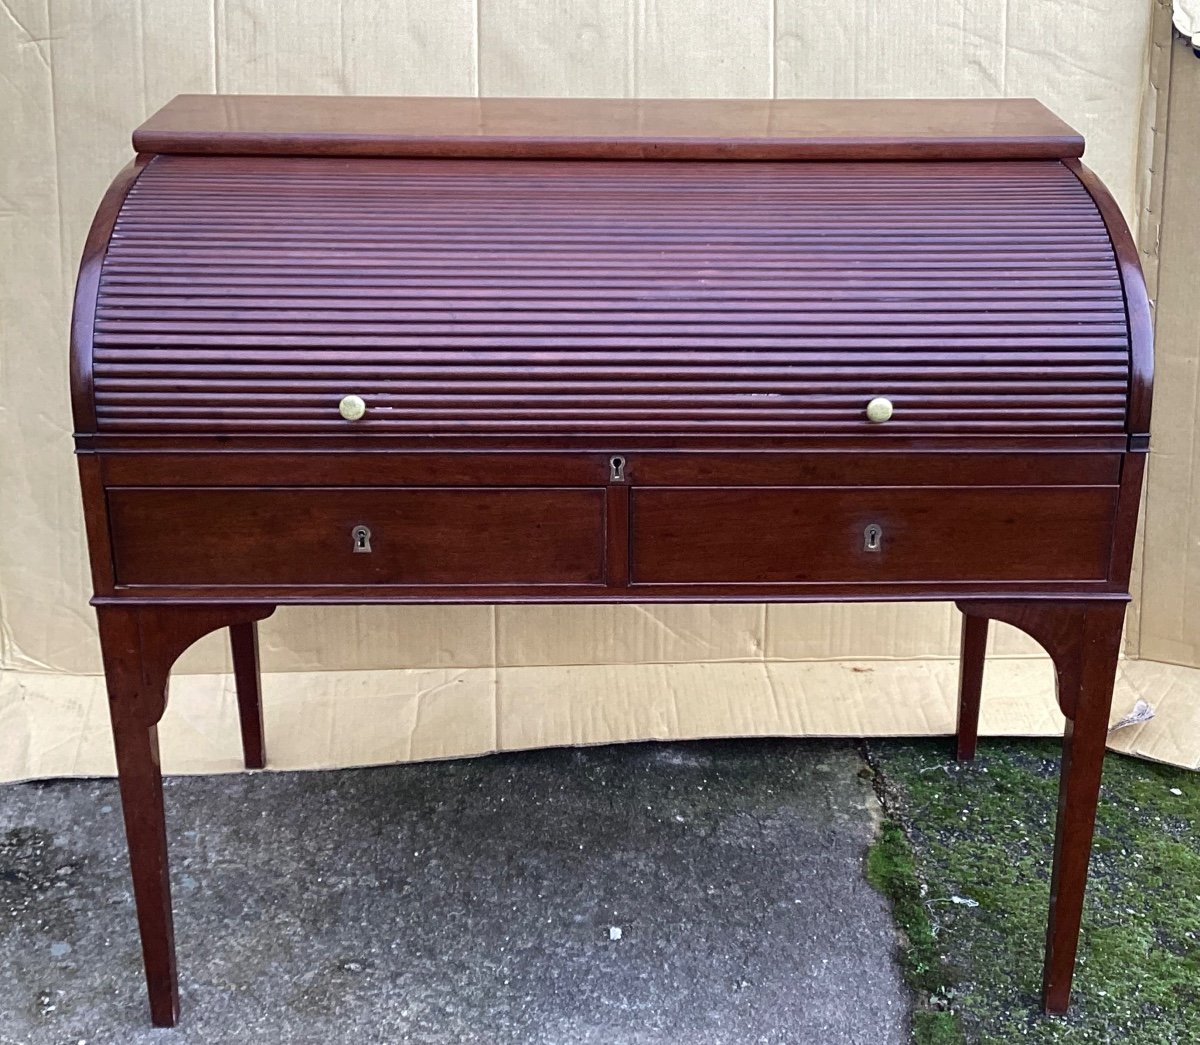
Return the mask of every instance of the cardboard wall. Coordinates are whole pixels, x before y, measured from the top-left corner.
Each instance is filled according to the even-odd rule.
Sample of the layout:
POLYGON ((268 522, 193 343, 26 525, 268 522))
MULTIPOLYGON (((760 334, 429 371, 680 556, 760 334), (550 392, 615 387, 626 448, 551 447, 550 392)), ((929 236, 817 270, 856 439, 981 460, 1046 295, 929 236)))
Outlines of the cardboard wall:
POLYGON ((1200 212, 1197 175, 1200 170, 1200 60, 1182 37, 1166 49, 1164 74, 1169 87, 1165 112, 1160 114, 1166 136, 1158 163, 1162 181, 1156 239, 1158 254, 1155 399, 1143 531, 1139 656, 1153 660, 1200 667, 1200 500, 1200 212))
MULTIPOLYGON (((91 215, 111 175, 128 160, 130 129, 177 92, 705 96, 1037 96, 1088 136, 1087 159, 1135 216, 1150 4, 1118 0, 1051 5, 1043 0, 821 3, 814 0, 608 0, 571 4, 501 0, 341 0, 8 0, 0 24, 0 112, 4 113, 0 354, 3 523, 0 527, 0 663, 8 667, 78 673, 99 669, 75 476, 70 453, 66 337, 72 276, 91 215)), ((625 637, 626 621, 648 619, 637 611, 400 610, 282 611, 266 629, 266 665, 273 670, 421 665, 487 659, 492 633, 503 632, 510 654, 556 662, 640 655, 655 640, 625 637), (599 618, 616 647, 580 652, 573 637, 599 618)), ((774 609, 745 640, 771 644, 777 655, 800 657, 950 655, 956 633, 946 608, 902 619, 889 607, 774 609)), ((210 641, 188 655, 182 670, 218 670, 225 664, 219 642, 210 641)), ((709 613, 684 613, 691 633, 714 633, 709 613)), ((1030 645, 1005 639, 1008 652, 1030 652, 1030 645)))
MULTIPOLYGON (((90 721, 98 695, 89 679, 72 688, 68 677, 100 670, 67 405, 67 326, 75 265, 94 209, 109 179, 128 159, 130 130, 169 98, 180 92, 632 96, 1037 96, 1087 136, 1086 161, 1108 184, 1134 224, 1147 209, 1155 188, 1150 159, 1162 136, 1153 119, 1161 98, 1146 70, 1166 0, 1007 0, 846 0, 583 0, 569 4, 540 0, 0 0, 0 477, 0 673, 0 723, 22 723, 24 749, 59 710, 90 721)), ((549 666, 953 657, 959 629, 950 606, 867 606, 283 609, 263 627, 263 667, 272 672, 318 673, 354 668, 464 670, 549 666)), ((1151 465, 1154 531, 1144 546, 1148 583, 1169 585, 1182 566, 1177 517, 1191 520, 1182 548, 1192 576, 1200 566, 1195 544, 1200 488, 1183 497, 1181 443, 1163 440, 1169 459, 1151 465)), ((1156 602, 1147 648, 1195 663, 1196 649, 1178 636, 1197 621, 1196 599, 1156 602)), ((212 636, 183 657, 181 672, 220 672, 228 667, 222 636, 212 636)), ((1161 395, 1155 439, 1185 411, 1194 369, 1161 395)), ((620 702, 599 679, 586 695, 596 721, 620 718, 620 702)), ((1031 641, 999 626, 995 650, 1024 657, 1038 654, 1031 641)))

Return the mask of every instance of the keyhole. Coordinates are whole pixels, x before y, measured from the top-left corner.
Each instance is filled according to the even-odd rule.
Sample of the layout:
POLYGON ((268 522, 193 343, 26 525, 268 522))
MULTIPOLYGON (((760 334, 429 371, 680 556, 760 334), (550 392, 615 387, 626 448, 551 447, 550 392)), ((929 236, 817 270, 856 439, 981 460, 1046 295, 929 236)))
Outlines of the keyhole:
POLYGON ((610 481, 617 482, 624 482, 626 477, 624 471, 626 464, 626 460, 623 456, 615 455, 610 458, 610 481))
POLYGON ((366 525, 357 525, 352 529, 353 553, 372 553, 371 540, 371 531, 366 525))
POLYGON ((879 552, 881 549, 882 529, 878 524, 871 523, 864 529, 864 550, 870 552, 879 552))

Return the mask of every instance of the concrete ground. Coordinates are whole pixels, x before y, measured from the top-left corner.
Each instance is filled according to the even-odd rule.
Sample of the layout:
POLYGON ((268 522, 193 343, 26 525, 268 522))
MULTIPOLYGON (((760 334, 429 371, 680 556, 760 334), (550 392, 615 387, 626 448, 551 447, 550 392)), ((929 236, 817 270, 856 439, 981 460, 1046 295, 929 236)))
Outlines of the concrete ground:
POLYGON ((0 787, 0 1043, 7 1045, 218 1045, 251 1042, 323 1045, 382 1043, 670 1045, 896 1043, 906 1041, 909 1001, 892 956, 896 941, 886 904, 863 880, 863 855, 875 829, 876 803, 856 748, 847 742, 737 741, 542 751, 470 760, 371 769, 170 779, 167 798, 182 994, 182 1022, 173 1032, 149 1028, 116 786, 113 781, 73 781, 0 787))

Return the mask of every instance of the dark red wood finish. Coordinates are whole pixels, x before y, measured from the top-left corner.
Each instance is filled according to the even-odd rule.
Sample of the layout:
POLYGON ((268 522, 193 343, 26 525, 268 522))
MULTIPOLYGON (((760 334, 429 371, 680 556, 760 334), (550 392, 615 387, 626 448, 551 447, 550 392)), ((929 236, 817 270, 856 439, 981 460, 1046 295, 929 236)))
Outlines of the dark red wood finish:
POLYGON ((230 625, 229 630, 244 760, 246 769, 263 769, 266 763, 258 637, 256 620, 230 625))
POLYGON ((604 577, 605 492, 600 488, 330 488, 313 490, 200 487, 184 489, 108 489, 117 584, 125 586, 217 586, 234 591, 265 585, 490 585, 513 584, 600 585, 604 577), (370 551, 356 552, 355 529, 366 526, 370 551))
MULTIPOLYGON (((386 486, 469 486, 473 487, 610 486, 610 454, 581 452, 407 451, 359 448, 355 451, 263 452, 240 449, 236 452, 131 450, 104 453, 96 457, 104 486, 204 486, 218 475, 224 485, 273 487, 386 486)), ((630 448, 624 453, 626 482, 650 486, 911 486, 1119 486, 1125 456, 1117 453, 1067 452, 896 452, 864 453, 713 450, 668 452, 630 448)))
POLYGON ((1060 799, 1057 818, 1043 982, 1043 1006, 1048 1013, 1063 1014, 1068 1009, 1108 727, 1111 702, 1126 606, 1126 602, 980 602, 959 602, 959 608, 968 617, 1002 620, 1028 633, 1050 654, 1056 669, 1058 703, 1067 721, 1060 774, 1060 799))
POLYGON ((101 267, 110 246, 113 228, 128 193, 141 173, 149 157, 139 156, 118 174, 101 200, 84 246, 75 289, 70 338, 71 384, 73 417, 76 433, 94 432, 96 423, 92 369, 93 335, 101 267))
POLYGON ((960 671, 955 743, 955 758, 960 761, 969 761, 975 758, 978 739, 978 728, 988 633, 988 622, 986 617, 964 613, 962 617, 960 655, 960 671))
POLYGON ((1151 375, 1149 308, 1131 239, 1110 196, 1077 160, 1082 140, 1034 102, 590 102, 189 97, 176 100, 136 134, 140 155, 104 197, 84 251, 72 330, 73 410, 92 563, 153 1021, 174 1023, 177 1001, 156 733, 170 664, 194 638, 230 626, 247 767, 264 764, 255 623, 280 603, 955 599, 965 613, 957 755, 974 754, 988 618, 1023 627, 1052 654, 1067 726, 1044 998, 1048 1012, 1066 1009, 1146 451, 1151 375), (363 420, 343 421, 337 405, 350 392, 368 401, 363 420), (873 425, 864 410, 876 395, 894 402, 893 419, 873 425), (354 551, 355 526, 371 528, 371 552, 354 551))
POLYGON ((137 151, 168 154, 563 159, 731 159, 750 160, 1066 158, 1083 154, 1083 138, 1035 99, 830 100, 684 99, 403 98, 312 96, 305 97, 180 95, 133 133, 137 151))
POLYGON ((765 489, 750 487, 637 488, 632 492, 631 531, 632 579, 635 584, 758 584, 919 582, 932 575, 948 583, 1010 581, 1105 581, 1116 505, 1116 488, 1050 488, 1032 487, 884 489, 794 487, 765 489), (866 529, 878 526, 877 549, 868 548, 866 529))
POLYGON ((1153 319, 1136 243, 1113 196, 1091 170, 1076 160, 1067 159, 1063 164, 1076 175, 1094 201, 1105 223, 1117 262, 1123 286, 1130 343, 1130 374, 1129 405, 1127 425, 1133 449, 1148 450, 1153 377, 1153 319))
POLYGON ((357 160, 159 156, 150 161, 125 200, 101 275, 93 336, 96 431, 109 436, 170 432, 344 434, 337 402, 350 391, 369 403, 356 434, 437 436, 598 435, 611 441, 678 436, 869 435, 877 447, 906 436, 1101 437, 1125 433, 1130 346, 1120 280, 1104 222, 1080 181, 1058 161, 966 163, 795 163, 357 160), (867 401, 882 394, 896 404, 893 420, 875 427, 863 415, 867 401))
POLYGON ((152 1019, 156 1026, 171 1026, 177 1021, 179 1004, 157 727, 166 707, 168 678, 172 664, 186 648, 212 630, 261 620, 270 615, 274 607, 221 605, 206 606, 172 605, 153 607, 97 607, 122 800, 152 1019))

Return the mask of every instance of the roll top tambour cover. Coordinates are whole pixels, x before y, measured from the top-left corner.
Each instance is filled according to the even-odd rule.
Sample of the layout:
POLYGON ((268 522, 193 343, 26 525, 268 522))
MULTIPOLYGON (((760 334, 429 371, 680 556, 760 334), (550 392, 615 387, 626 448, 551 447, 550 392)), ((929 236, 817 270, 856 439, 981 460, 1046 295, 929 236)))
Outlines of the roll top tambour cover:
POLYGON ((641 437, 834 435, 1118 437, 1129 431, 1130 337, 1122 278, 1106 222, 1072 162, 1077 138, 994 133, 991 150, 943 140, 936 161, 886 144, 911 140, 902 127, 845 137, 761 132, 741 154, 696 134, 611 130, 622 103, 609 103, 594 136, 475 133, 283 137, 233 130, 154 134, 155 119, 140 134, 156 151, 130 179, 99 266, 90 345, 94 431, 102 434, 331 433, 641 437), (886 425, 870 424, 865 406, 879 396, 894 406, 886 425), (338 407, 348 393, 362 397, 367 411, 350 424, 338 407), (636 145, 598 151, 606 140, 636 145))

